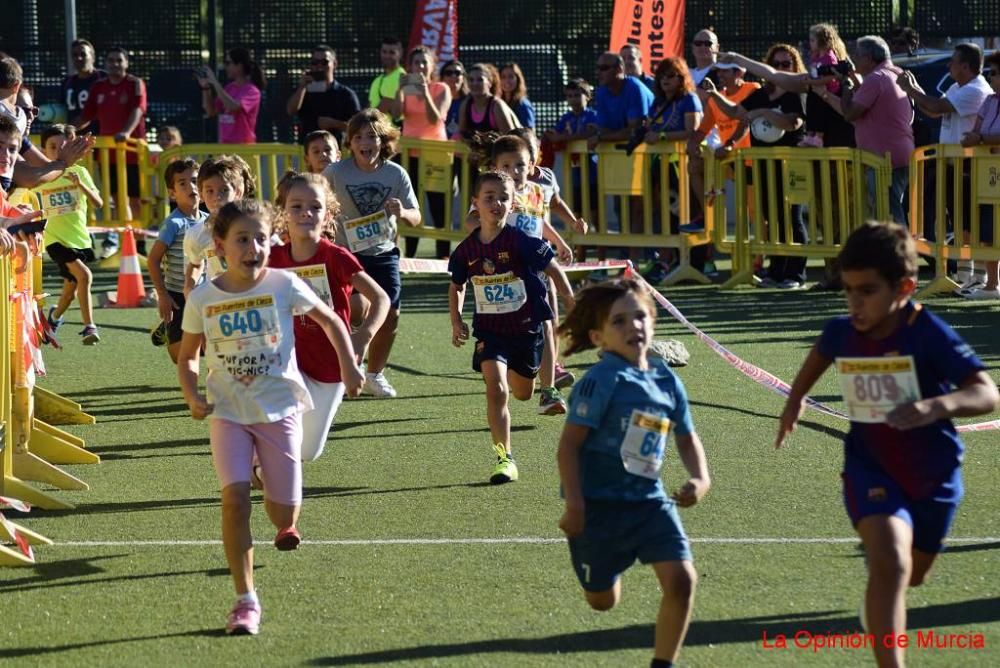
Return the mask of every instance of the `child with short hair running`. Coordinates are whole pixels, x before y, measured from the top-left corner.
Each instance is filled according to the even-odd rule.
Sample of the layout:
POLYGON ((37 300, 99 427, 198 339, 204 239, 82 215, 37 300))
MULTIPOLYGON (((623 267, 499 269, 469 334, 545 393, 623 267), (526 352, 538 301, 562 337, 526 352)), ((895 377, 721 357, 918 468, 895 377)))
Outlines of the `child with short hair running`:
POLYGON ((527 234, 509 223, 509 216, 514 198, 514 183, 506 173, 491 171, 479 175, 473 191, 473 203, 479 214, 480 226, 458 245, 448 262, 451 279, 449 294, 453 346, 460 347, 469 339, 469 328, 462 318, 467 281, 473 285, 475 311, 472 332, 476 340, 472 367, 482 374, 486 387, 488 423, 498 459, 490 478, 490 483, 497 484, 518 480, 518 470, 512 455, 508 394, 522 401, 531 400, 544 346, 544 323, 552 318, 541 271, 553 278, 565 301, 572 306, 572 290, 550 247, 541 239, 527 234))
MULTIPOLYGON (((310 286, 320 299, 341 318, 346 327, 350 328, 351 312, 349 300, 352 290, 357 290, 371 306, 361 324, 351 335, 354 352, 363 351, 382 324, 389 309, 389 298, 349 251, 332 243, 334 217, 339 213, 339 205, 326 179, 315 173, 288 173, 279 185, 277 203, 282 211, 289 238, 288 245, 272 247, 269 266, 290 270, 310 286)), ((303 414, 302 461, 315 461, 322 453, 332 424, 343 398, 345 388, 336 351, 320 325, 303 316, 295 319, 296 355, 315 408, 303 414)))
MULTIPOLYGON (((83 329, 79 334, 84 345, 96 345, 100 340, 99 330, 94 322, 91 291, 93 276, 87 264, 96 260, 87 228, 88 202, 97 209, 103 206, 103 200, 87 169, 77 164, 67 168, 59 178, 36 187, 33 192, 38 196, 46 223, 43 240, 47 254, 57 265, 63 280, 63 287, 57 304, 49 308, 47 320, 53 335, 64 322, 63 315, 76 298, 79 305, 83 329)), ((72 125, 53 124, 44 131, 41 138, 43 151, 50 160, 56 160, 65 143, 75 140, 76 132, 72 125)))
MULTIPOLYGON (((379 398, 394 398, 397 393, 384 374, 398 329, 401 295, 401 282, 399 268, 399 249, 396 244, 398 221, 413 227, 421 225, 421 213, 409 176, 403 168, 389 159, 397 153, 396 144, 400 135, 389 117, 376 109, 364 109, 347 121, 346 140, 351 152, 351 157, 332 164, 322 173, 331 184, 342 210, 336 229, 337 243, 350 249, 364 269, 389 296, 391 309, 367 350, 367 371, 364 393, 379 398)), ((357 304, 357 310, 363 311, 363 304, 357 304)))
MULTIPOLYGON (((589 226, 583 217, 578 217, 561 197, 558 182, 552 170, 539 164, 541 151, 538 139, 533 130, 526 128, 516 128, 507 133, 522 138, 529 147, 529 154, 533 170, 528 177, 530 181, 537 184, 543 188, 548 205, 544 213, 546 221, 551 225, 551 214, 554 212, 578 234, 585 235, 589 226)), ((559 362, 559 337, 552 337, 552 346, 545 349, 553 355, 554 365, 553 386, 559 389, 571 386, 575 381, 575 376, 559 362)), ((559 318, 558 302, 553 283, 549 280, 548 285, 549 300, 554 314, 553 322, 558 322, 559 318)), ((547 365, 547 360, 543 359, 543 366, 547 365)))
POLYGON ((185 301, 185 265, 184 242, 188 231, 204 224, 208 214, 201 210, 198 187, 199 165, 194 159, 187 157, 172 161, 165 169, 164 178, 168 194, 176 206, 160 226, 157 239, 149 252, 147 263, 150 278, 156 292, 160 322, 152 333, 153 345, 166 345, 171 359, 176 364, 183 332, 181 327, 185 301))
POLYGON ((189 229, 185 235, 183 246, 185 258, 184 295, 189 295, 194 286, 203 278, 210 280, 221 274, 225 269, 223 260, 217 256, 213 232, 214 215, 226 204, 244 198, 253 198, 256 193, 256 184, 249 166, 241 157, 233 155, 220 155, 204 161, 199 168, 198 189, 200 198, 210 212, 207 219, 189 229))
MULTIPOLYGON (((896 224, 870 222, 855 230, 847 239, 838 259, 850 314, 829 321, 794 380, 780 421, 775 447, 781 447, 803 414, 807 392, 831 365, 836 364, 851 423, 844 442, 843 495, 848 515, 863 543, 869 572, 861 622, 875 638, 898 637, 906 631, 905 588, 922 584, 940 551, 964 492, 960 470, 964 447, 950 418, 981 415, 996 410, 1000 402, 997 387, 972 349, 943 321, 912 300, 919 262, 913 239, 906 228, 896 224)), ((903 665, 905 650, 896 643, 885 644, 876 639, 874 650, 878 665, 903 665)))
MULTIPOLYGON (((552 227, 548 213, 552 192, 527 178, 534 168, 531 156, 531 147, 524 139, 510 134, 480 133, 473 138, 473 150, 488 156, 489 166, 510 176, 514 184, 514 196, 507 223, 534 238, 546 240, 554 244, 559 258, 564 263, 572 260, 572 252, 559 233, 552 227)), ((540 390, 538 413, 545 415, 558 415, 566 412, 566 404, 555 384, 555 340, 553 335, 551 318, 543 321, 544 340, 543 355, 539 372, 540 390)), ((478 225, 478 212, 474 205, 466 222, 467 229, 478 225)), ((487 161, 480 159, 480 164, 487 161)))
POLYGON ((341 159, 340 149, 336 139, 330 132, 323 130, 316 130, 306 136, 303 146, 306 171, 313 174, 322 174, 327 167, 341 159))
POLYGON ((226 258, 226 271, 194 288, 186 301, 178 372, 181 388, 195 420, 211 416, 210 437, 213 461, 222 489, 223 545, 238 597, 225 625, 228 634, 257 634, 262 610, 254 588, 250 485, 253 461, 259 461, 264 477, 264 508, 278 532, 273 543, 280 550, 295 550, 302 539, 296 527, 302 500, 301 455, 302 413, 312 408, 309 392, 300 373, 295 352, 293 317, 304 314, 318 323, 337 352, 348 394, 357 395, 363 379, 353 361, 354 352, 344 322, 300 279, 290 272, 267 268, 274 213, 271 205, 255 200, 240 200, 224 205, 214 216, 213 230, 218 256, 226 258), (206 396, 198 389, 199 357, 203 345, 207 365, 206 396))
POLYGON ((583 289, 558 331, 568 337, 567 355, 597 346, 604 354, 574 387, 557 457, 566 509, 558 526, 567 534, 573 566, 590 607, 603 611, 615 607, 621 596, 621 574, 637 560, 652 566, 663 593, 656 625, 653 667, 670 667, 677 659, 689 624, 697 578, 689 543, 676 508, 694 506, 711 487, 703 445, 695 432, 684 386, 663 360, 648 356, 656 318, 655 306, 644 288, 634 279, 609 280, 583 289), (681 462, 690 477, 680 490, 668 498, 660 477, 670 430, 674 432, 681 462))

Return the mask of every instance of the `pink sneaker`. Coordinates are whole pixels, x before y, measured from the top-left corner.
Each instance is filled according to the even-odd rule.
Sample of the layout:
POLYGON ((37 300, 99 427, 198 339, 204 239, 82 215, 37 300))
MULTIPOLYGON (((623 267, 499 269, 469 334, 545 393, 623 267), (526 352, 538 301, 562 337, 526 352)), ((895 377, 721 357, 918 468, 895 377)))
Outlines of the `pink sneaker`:
POLYGON ((555 365, 554 386, 558 389, 563 389, 570 386, 575 382, 575 378, 574 374, 563 367, 563 365, 557 362, 555 365))
POLYGON ((281 551, 288 551, 297 549, 301 541, 301 535, 297 529, 293 526, 280 530, 275 537, 274 544, 277 549, 281 551))
POLYGON ((228 617, 226 627, 226 633, 230 635, 258 635, 261 616, 261 608, 259 604, 242 600, 238 600, 228 617))

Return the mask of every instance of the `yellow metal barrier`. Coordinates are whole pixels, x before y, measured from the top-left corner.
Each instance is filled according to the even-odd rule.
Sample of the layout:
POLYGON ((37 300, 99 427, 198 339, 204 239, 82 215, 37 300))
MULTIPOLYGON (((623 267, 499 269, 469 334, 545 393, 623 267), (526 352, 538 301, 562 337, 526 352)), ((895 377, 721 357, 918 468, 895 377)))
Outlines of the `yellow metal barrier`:
POLYGON ((424 140, 405 137, 399 140, 401 165, 410 174, 417 174, 417 199, 422 210, 426 193, 442 193, 445 198, 445 219, 443 228, 437 228, 427 223, 427 216, 423 216, 424 223, 416 228, 405 225, 398 226, 399 235, 406 237, 414 236, 439 240, 460 241, 468 235, 463 226, 464 216, 471 202, 472 172, 469 147, 463 142, 424 140), (455 176, 453 169, 457 163, 458 196, 460 219, 455 221, 453 201, 455 176))
POLYGON ((842 243, 853 229, 869 218, 888 220, 888 191, 891 178, 891 165, 888 156, 882 158, 858 149, 838 148, 811 149, 807 148, 774 147, 742 149, 720 161, 708 153, 706 161, 706 188, 712 194, 706 201, 706 218, 713 220, 715 246, 733 256, 733 276, 721 287, 728 288, 756 283, 752 265, 753 257, 762 254, 815 258, 834 258, 840 251, 842 243), (804 244, 793 240, 792 206, 804 206, 808 212, 806 230, 809 241, 804 244), (867 173, 872 171, 876 192, 885 194, 875 198, 875 211, 868 210, 867 173), (735 197, 734 211, 728 211, 725 198, 721 196, 725 187, 733 187, 735 197), (731 217, 736 225, 730 230, 726 224, 731 217))
POLYGON ((977 262, 1000 261, 1000 147, 982 146, 967 148, 956 145, 935 145, 916 149, 910 160, 910 229, 917 241, 918 252, 935 258, 935 279, 918 292, 919 297, 940 293, 949 293, 959 286, 948 277, 947 265, 950 260, 972 260, 977 262))
POLYGON ((188 144, 172 147, 158 154, 155 169, 156 192, 163 194, 158 200, 156 223, 157 224, 169 214, 169 199, 166 195, 166 186, 163 178, 167 165, 177 157, 190 157, 200 162, 210 157, 226 154, 239 156, 247 162, 254 176, 258 198, 273 202, 277 195, 277 185, 288 170, 299 171, 305 168, 302 146, 290 144, 261 143, 257 144, 188 144))
POLYGON ((575 201, 573 180, 571 172, 573 161, 579 162, 581 189, 579 201, 588 205, 593 188, 597 189, 597 218, 592 222, 592 230, 584 237, 567 233, 574 243, 599 246, 672 248, 678 251, 680 263, 661 284, 669 285, 682 281, 711 282, 690 264, 690 252, 693 247, 712 243, 712 222, 706 218, 706 229, 696 234, 680 234, 671 220, 678 226, 690 223, 690 189, 688 175, 686 147, 683 143, 640 144, 630 156, 612 144, 599 144, 596 149, 598 173, 597 183, 592 183, 589 165, 589 153, 585 140, 568 143, 564 152, 562 181, 567 202, 575 201), (618 229, 614 231, 609 223, 608 198, 616 202, 618 229), (641 225, 632 225, 633 206, 641 210, 641 225))
POLYGON ((152 182, 155 177, 148 147, 145 141, 130 138, 124 142, 116 142, 112 136, 97 136, 94 151, 86 156, 82 162, 92 174, 95 183, 104 202, 104 206, 99 210, 89 206, 88 218, 90 226, 121 227, 128 225, 144 228, 149 226, 152 215, 152 182), (130 210, 128 190, 127 168, 130 163, 136 166, 139 189, 139 211, 131 211, 131 216, 127 215, 130 210), (115 174, 116 182, 114 190, 111 183, 112 170, 115 174))

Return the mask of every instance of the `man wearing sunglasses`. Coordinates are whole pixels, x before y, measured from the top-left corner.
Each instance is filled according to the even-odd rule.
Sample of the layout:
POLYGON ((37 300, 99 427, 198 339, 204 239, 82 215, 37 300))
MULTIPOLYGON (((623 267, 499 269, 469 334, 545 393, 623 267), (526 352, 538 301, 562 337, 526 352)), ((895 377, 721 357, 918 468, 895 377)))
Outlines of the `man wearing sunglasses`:
POLYGON ((298 86, 287 102, 286 111, 291 116, 297 115, 300 123, 299 137, 302 142, 311 132, 318 130, 327 130, 336 137, 338 144, 342 144, 348 120, 361 109, 357 95, 352 89, 337 82, 334 76, 337 63, 336 53, 332 47, 322 44, 314 47, 309 68, 305 70, 300 78, 298 86))
POLYGON ((707 98, 700 89, 702 82, 705 78, 711 76, 715 84, 719 83, 714 79, 713 70, 718 58, 719 48, 719 39, 712 30, 704 29, 697 33, 692 41, 692 51, 694 58, 694 64, 690 69, 690 73, 703 104, 707 98))

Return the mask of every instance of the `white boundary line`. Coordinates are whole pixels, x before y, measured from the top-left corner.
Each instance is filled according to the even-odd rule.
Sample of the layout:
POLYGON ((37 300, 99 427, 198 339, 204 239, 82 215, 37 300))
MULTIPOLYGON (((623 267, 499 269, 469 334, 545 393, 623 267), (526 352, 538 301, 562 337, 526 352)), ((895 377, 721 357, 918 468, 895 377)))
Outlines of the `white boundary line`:
MULTIPOLYGON (((501 538, 430 538, 303 540, 303 545, 336 546, 440 545, 564 544, 566 538, 544 537, 503 537, 501 538)), ((726 544, 749 545, 778 544, 850 544, 860 542, 860 537, 806 537, 800 538, 778 537, 750 537, 746 538, 726 537, 696 538, 690 539, 693 544, 726 544)), ((95 540, 93 541, 55 541, 55 547, 150 547, 183 546, 222 546, 222 540, 161 540, 109 541, 95 540)), ((1000 542, 1000 537, 948 537, 945 543, 979 543, 1000 542)))

